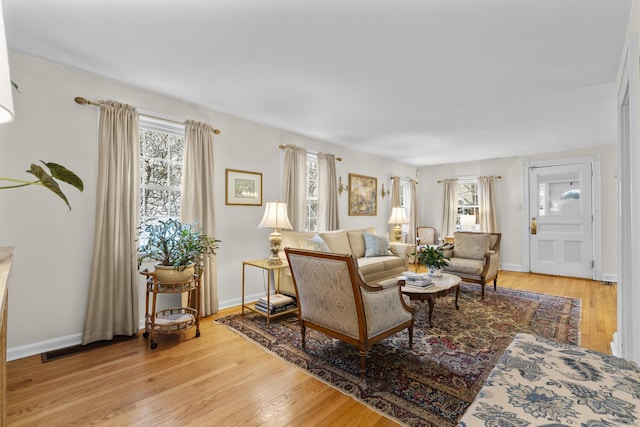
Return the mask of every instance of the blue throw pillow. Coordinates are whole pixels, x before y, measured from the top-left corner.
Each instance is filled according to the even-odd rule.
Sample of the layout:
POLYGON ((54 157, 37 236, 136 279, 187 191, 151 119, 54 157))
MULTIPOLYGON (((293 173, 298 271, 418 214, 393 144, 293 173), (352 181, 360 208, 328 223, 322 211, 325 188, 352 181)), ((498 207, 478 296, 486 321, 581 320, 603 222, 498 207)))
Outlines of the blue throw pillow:
POLYGON ((384 237, 375 235, 364 231, 363 235, 365 243, 365 257, 388 256, 394 254, 389 250, 390 244, 388 239, 384 237))

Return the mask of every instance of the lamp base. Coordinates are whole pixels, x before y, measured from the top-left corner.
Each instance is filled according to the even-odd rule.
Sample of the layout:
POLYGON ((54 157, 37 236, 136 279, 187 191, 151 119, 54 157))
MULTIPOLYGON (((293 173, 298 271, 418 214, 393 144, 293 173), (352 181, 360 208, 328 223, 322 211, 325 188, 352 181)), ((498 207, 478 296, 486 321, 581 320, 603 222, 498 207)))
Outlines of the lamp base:
POLYGON ((270 249, 271 254, 267 260, 269 265, 281 265, 283 262, 279 255, 280 250, 282 241, 282 235, 276 230, 269 235, 270 249))
POLYGON ((397 224, 394 227, 394 238, 396 242, 400 242, 402 238, 402 229, 401 225, 397 224))

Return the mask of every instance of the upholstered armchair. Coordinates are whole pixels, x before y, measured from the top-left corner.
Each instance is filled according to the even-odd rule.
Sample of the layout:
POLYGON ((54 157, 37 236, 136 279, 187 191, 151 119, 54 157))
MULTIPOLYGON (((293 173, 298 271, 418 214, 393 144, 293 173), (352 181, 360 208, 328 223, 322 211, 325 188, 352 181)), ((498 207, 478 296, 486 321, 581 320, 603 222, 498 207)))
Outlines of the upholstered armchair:
POLYGON ((416 230, 416 239, 419 239, 418 244, 423 245, 432 245, 436 244, 436 230, 434 227, 426 226, 419 226, 416 230))
POLYGON ((400 289, 402 282, 394 279, 384 281, 375 286, 366 285, 358 273, 355 259, 350 255, 284 248, 291 271, 297 296, 299 313, 298 313, 303 349, 305 345, 306 327, 311 328, 352 345, 356 347, 360 356, 360 372, 363 376, 366 371, 366 356, 368 348, 377 342, 406 328, 408 329, 409 347, 412 347, 414 316, 414 310, 405 300, 400 289))
POLYGON ((483 300, 485 295, 485 285, 492 280, 496 291, 499 265, 499 254, 501 237, 501 233, 455 232, 453 247, 449 244, 444 245, 443 250, 445 256, 449 258, 449 265, 442 270, 460 277, 466 282, 480 283, 481 287, 481 294, 483 300))

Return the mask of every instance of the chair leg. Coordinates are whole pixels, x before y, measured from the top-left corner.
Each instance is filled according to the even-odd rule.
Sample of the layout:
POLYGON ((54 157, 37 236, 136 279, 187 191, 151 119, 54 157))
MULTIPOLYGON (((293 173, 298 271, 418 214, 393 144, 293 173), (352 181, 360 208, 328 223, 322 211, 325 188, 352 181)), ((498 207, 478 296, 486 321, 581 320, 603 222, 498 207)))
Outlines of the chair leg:
POLYGON ((494 280, 494 291, 498 290, 497 289, 497 275, 496 278, 494 280))
POLYGON ((360 375, 364 377, 366 374, 366 359, 367 353, 366 349, 360 349, 358 350, 360 357, 360 375))
POLYGON ((408 328, 409 340, 409 348, 412 348, 413 342, 413 328, 412 326, 408 328))
POLYGON ((301 342, 302 348, 306 348, 306 339, 305 341, 306 335, 306 328, 303 321, 300 321, 301 342))
POLYGON ((481 285, 481 299, 484 300, 485 298, 485 284, 483 283, 479 284, 481 285))

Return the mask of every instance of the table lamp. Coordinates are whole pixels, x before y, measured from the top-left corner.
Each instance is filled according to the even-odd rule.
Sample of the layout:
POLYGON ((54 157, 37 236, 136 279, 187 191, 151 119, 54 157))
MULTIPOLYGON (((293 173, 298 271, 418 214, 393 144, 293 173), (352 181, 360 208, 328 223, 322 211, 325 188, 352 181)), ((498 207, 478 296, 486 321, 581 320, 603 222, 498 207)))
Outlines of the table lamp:
POLYGON ((391 215, 389 219, 388 224, 395 224, 394 229, 394 237, 395 241, 401 241, 402 235, 402 229, 401 224, 408 224, 409 222, 406 216, 404 207, 398 206, 392 208, 391 215))
POLYGON ((471 230, 475 228, 476 222, 476 216, 474 215, 466 215, 462 214, 460 220, 460 227, 464 230, 471 230))
POLYGON ((257 228, 273 228, 274 232, 269 235, 270 248, 271 254, 268 259, 268 263, 272 265, 277 265, 282 264, 282 260, 278 255, 282 241, 282 235, 277 231, 280 229, 291 229, 293 228, 288 218, 287 211, 287 203, 274 201, 276 202, 267 202, 263 218, 257 228))

